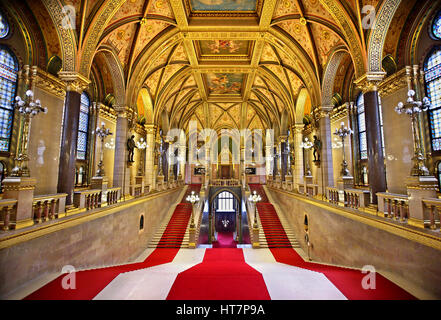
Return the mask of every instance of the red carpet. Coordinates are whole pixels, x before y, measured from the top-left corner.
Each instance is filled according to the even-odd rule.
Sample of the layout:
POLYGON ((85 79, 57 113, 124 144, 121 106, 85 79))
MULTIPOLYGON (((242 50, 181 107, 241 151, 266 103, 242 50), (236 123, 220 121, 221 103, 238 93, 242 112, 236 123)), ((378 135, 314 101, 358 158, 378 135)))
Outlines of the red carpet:
POLYGON ((215 249, 206 249, 203 262, 179 274, 174 283, 168 295, 167 300, 269 300, 270 296, 262 276, 260 273, 245 263, 242 249, 224 248, 219 248, 215 249))
POLYGON ((218 232, 218 240, 213 242, 213 248, 237 248, 237 243, 238 242, 234 241, 233 235, 234 236, 233 232, 218 232))
POLYGON ((66 275, 65 273, 23 299, 28 300, 91 300, 115 278, 121 273, 132 271, 171 262, 174 258, 179 250, 191 212, 191 205, 184 203, 187 195, 193 190, 197 193, 200 189, 200 185, 189 185, 186 194, 176 208, 170 221, 156 249, 141 263, 136 263, 113 267, 95 269, 76 272, 76 289, 72 290, 66 290, 62 288, 62 280, 66 275))
POLYGON ((250 189, 252 192, 256 191, 260 195, 262 199, 257 205, 258 212, 265 236, 269 248, 293 248, 287 236, 276 212, 273 206, 269 201, 263 188, 261 185, 254 184, 250 184, 250 189))
POLYGON ((160 240, 157 245, 157 248, 180 248, 182 243, 183 238, 185 234, 189 220, 191 216, 192 207, 191 203, 190 203, 185 200, 188 195, 193 191, 195 191, 195 193, 199 193, 201 186, 200 184, 196 185, 194 184, 188 186, 187 191, 182 200, 177 206, 162 236, 160 240))
POLYGON ((361 300, 393 300, 404 299, 402 300, 416 299, 413 296, 376 272, 376 290, 365 290, 362 286, 362 280, 368 273, 363 273, 359 270, 323 265, 304 261, 290 245, 285 248, 283 244, 285 234, 275 211, 274 207, 269 203, 264 203, 264 199, 268 201, 265 191, 261 185, 249 185, 252 191, 256 190, 258 194, 262 196, 262 204, 258 205, 259 215, 262 221, 262 226, 269 245, 271 240, 270 249, 277 262, 283 263, 302 268, 323 273, 348 299, 361 300))

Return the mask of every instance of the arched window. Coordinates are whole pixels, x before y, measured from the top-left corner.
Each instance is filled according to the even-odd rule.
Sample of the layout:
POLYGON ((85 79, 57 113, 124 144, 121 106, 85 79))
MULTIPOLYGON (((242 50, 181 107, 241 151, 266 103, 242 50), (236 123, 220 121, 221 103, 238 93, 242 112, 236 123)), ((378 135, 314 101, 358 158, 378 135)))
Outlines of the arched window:
POLYGON ((229 192, 223 191, 225 192, 221 192, 218 196, 218 204, 217 211, 226 212, 231 212, 235 211, 234 208, 234 195, 229 192))
POLYGON ((358 130, 359 147, 360 155, 360 159, 365 160, 363 159, 367 159, 367 143, 366 132, 365 115, 364 102, 364 98, 362 93, 360 93, 357 99, 357 108, 358 130))
POLYGON ((432 36, 438 40, 441 40, 441 11, 439 11, 435 17, 432 24, 431 28, 432 36))
POLYGON ((441 47, 436 47, 429 55, 426 60, 424 66, 425 78, 427 95, 432 103, 429 111, 429 118, 431 134, 432 148, 435 151, 441 151, 441 47))
POLYGON ((81 96, 80 112, 79 119, 78 135, 77 144, 77 159, 82 160, 86 160, 87 149, 88 127, 89 118, 89 114, 90 100, 87 94, 84 91, 81 96))
MULTIPOLYGON (((363 160, 367 159, 367 142, 366 129, 365 114, 364 97, 362 93, 360 93, 357 99, 357 108, 358 130, 359 147, 360 155, 360 159, 363 160)), ((380 124, 380 131, 382 142, 383 157, 385 155, 384 132, 383 127, 382 106, 380 97, 378 97, 378 101, 380 124)))
POLYGON ((2 39, 8 36, 9 32, 9 25, 6 19, 2 13, 0 11, 0 39, 2 39))
POLYGON ((4 151, 8 152, 10 147, 10 142, 12 127, 14 97, 16 93, 16 89, 18 66, 16 57, 4 46, 0 46, 0 151, 4 151))

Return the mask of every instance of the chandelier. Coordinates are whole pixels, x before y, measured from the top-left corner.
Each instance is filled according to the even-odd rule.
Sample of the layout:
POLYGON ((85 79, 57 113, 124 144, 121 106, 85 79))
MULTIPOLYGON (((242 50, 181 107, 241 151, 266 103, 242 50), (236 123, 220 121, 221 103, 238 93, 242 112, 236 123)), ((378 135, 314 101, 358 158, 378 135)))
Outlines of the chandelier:
POLYGON ((225 219, 221 221, 224 226, 224 228, 228 228, 227 227, 230 221, 225 219))
POLYGON ((34 100, 34 92, 31 90, 26 90, 25 97, 24 101, 19 95, 15 99, 15 104, 14 106, 20 115, 20 124, 21 130, 20 141, 19 141, 17 154, 15 158, 15 166, 11 172, 11 176, 20 177, 20 176, 29 177, 30 173, 28 166, 29 156, 28 157, 29 140, 31 121, 33 117, 41 112, 47 113, 47 108, 41 106, 41 103, 39 99, 34 100))
POLYGON ((431 174, 425 164, 425 156, 424 156, 420 137, 418 127, 418 117, 420 113, 427 110, 431 106, 430 101, 426 96, 420 101, 414 101, 415 91, 411 89, 408 92, 408 98, 406 103, 400 102, 398 104, 395 108, 395 111, 399 114, 406 114, 410 116, 411 120, 412 131, 414 146, 414 157, 412 158, 413 164, 411 171, 411 176, 427 176, 431 174))
POLYGON ((191 217, 190 228, 195 228, 194 217, 194 213, 193 215, 194 209, 194 204, 200 200, 198 194, 195 194, 195 191, 192 191, 191 194, 186 197, 186 201, 190 202, 192 205, 191 217))
POLYGON ((347 136, 353 134, 353 131, 349 128, 345 127, 345 126, 344 122, 341 122, 341 126, 340 128, 335 130, 334 135, 335 135, 341 138, 341 142, 343 155, 342 167, 341 171, 341 175, 345 177, 350 175, 348 168, 347 169, 348 165, 345 156, 345 148, 344 141, 347 136))
POLYGON ((304 140, 300 143, 300 147, 306 150, 307 160, 305 161, 306 165, 306 173, 305 171, 306 176, 310 176, 312 175, 309 164, 309 159, 308 150, 312 148, 313 144, 306 136, 304 140))
POLYGON ((95 131, 96 135, 100 138, 101 142, 100 159, 99 163, 98 164, 98 169, 96 173, 96 176, 100 177, 105 175, 103 159, 103 155, 104 141, 107 136, 112 134, 108 128, 105 128, 105 124, 103 121, 101 127, 97 127, 95 131))
POLYGON ((253 228, 257 229, 258 226, 257 221, 257 208, 256 206, 257 202, 261 201, 262 199, 260 195, 258 195, 256 191, 253 191, 253 194, 250 195, 248 199, 249 201, 253 203, 255 208, 254 217, 253 228))

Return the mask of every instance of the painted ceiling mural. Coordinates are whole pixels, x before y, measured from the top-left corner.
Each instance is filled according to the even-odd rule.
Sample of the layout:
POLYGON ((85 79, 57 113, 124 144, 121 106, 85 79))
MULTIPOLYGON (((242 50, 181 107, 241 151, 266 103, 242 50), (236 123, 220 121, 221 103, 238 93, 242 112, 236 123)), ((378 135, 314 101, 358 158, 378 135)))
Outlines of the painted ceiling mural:
MULTIPOLYGON (((136 109, 140 89, 145 87, 143 95, 149 93, 154 112, 153 119, 157 119, 159 113, 165 109, 171 120, 186 125, 193 116, 201 125, 234 126, 271 126, 271 122, 280 119, 281 112, 287 107, 291 115, 300 114, 295 111, 299 91, 304 87, 308 92, 310 105, 305 107, 304 112, 321 104, 321 93, 325 72, 332 54, 337 50, 348 51, 338 68, 333 87, 335 92, 348 100, 352 78, 362 75, 359 70, 366 70, 366 65, 354 59, 362 54, 367 55, 367 47, 370 30, 361 30, 359 9, 368 4, 378 10, 385 0, 280 0, 274 1, 252 0, 87 0, 53 1, 60 7, 62 2, 75 8, 76 22, 72 42, 79 61, 84 55, 91 54, 89 65, 94 64, 96 86, 103 89, 102 97, 115 92, 109 66, 114 69, 105 56, 95 53, 104 50, 112 50, 121 64, 126 88, 126 104, 136 109), (338 18, 342 16, 349 23, 344 26, 338 18), (95 47, 88 46, 96 41, 95 47)), ((61 24, 52 22, 53 17, 41 0, 25 0, 34 15, 43 35, 47 58, 56 55, 62 57, 66 49, 65 39, 59 38, 61 24)), ((402 31, 410 14, 422 8, 417 0, 409 0, 399 6, 388 30, 382 55, 399 56, 402 31)), ((9 4, 8 11, 14 10, 14 6, 9 4)))

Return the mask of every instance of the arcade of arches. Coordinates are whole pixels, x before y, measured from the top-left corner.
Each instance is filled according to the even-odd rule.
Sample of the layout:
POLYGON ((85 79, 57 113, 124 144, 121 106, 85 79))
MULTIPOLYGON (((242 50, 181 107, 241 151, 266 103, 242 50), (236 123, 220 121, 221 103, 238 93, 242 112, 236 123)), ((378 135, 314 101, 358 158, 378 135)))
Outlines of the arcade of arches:
POLYGON ((7 299, 434 299, 440 299, 441 231, 441 1, 393 0, 53 0, 0 0, 0 297, 7 299), (74 266, 77 288, 62 289, 64 266, 74 266), (376 288, 363 288, 364 266, 375 267, 376 288))

